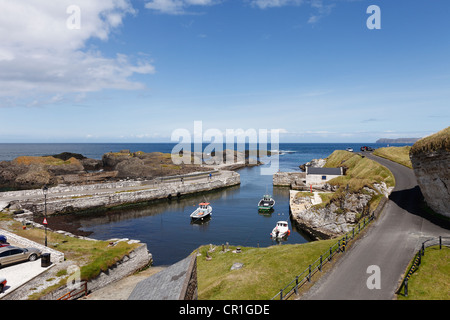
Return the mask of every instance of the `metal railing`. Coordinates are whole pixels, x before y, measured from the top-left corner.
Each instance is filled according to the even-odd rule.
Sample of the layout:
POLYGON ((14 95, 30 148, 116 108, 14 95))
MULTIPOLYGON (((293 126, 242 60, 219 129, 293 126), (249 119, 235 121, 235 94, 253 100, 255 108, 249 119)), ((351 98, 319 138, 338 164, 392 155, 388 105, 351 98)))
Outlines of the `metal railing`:
POLYGON ((69 292, 57 299, 58 300, 73 300, 81 297, 82 296, 86 296, 88 292, 87 287, 87 282, 85 281, 83 281, 78 287, 69 292))
POLYGON ((433 246, 439 246, 440 251, 443 245, 446 246, 450 246, 450 237, 444 237, 441 236, 428 239, 423 242, 422 243, 421 247, 416 254, 413 262, 406 274, 401 284, 395 294, 401 294, 407 297, 408 295, 408 282, 413 273, 417 271, 422 261, 422 257, 425 256, 425 248, 433 246), (403 294, 402 292, 403 289, 403 294))
POLYGON ((294 294, 298 294, 300 288, 306 284, 310 283, 313 276, 318 272, 322 272, 324 266, 332 261, 334 256, 340 253, 344 253, 349 242, 355 238, 371 221, 375 219, 375 215, 373 212, 371 215, 366 217, 355 226, 352 231, 348 232, 310 265, 301 273, 287 285, 276 294, 271 300, 273 300, 277 298, 284 301, 294 294))

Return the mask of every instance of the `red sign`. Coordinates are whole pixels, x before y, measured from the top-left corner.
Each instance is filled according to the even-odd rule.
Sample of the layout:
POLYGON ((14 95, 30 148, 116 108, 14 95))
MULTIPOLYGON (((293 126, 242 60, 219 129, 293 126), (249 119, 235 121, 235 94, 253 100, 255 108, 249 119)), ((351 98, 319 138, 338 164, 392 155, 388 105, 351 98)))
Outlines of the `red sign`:
POLYGON ((46 218, 44 218, 43 223, 45 225, 47 225, 48 224, 46 218))

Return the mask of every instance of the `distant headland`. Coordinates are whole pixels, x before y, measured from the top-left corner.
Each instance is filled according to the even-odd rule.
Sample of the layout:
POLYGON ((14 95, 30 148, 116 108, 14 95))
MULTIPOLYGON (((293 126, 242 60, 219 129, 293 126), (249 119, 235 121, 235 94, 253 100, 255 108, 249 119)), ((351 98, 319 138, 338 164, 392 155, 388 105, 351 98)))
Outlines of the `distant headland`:
POLYGON ((386 143, 390 144, 395 143, 414 143, 420 139, 422 138, 399 138, 393 139, 385 138, 381 138, 377 140, 376 143, 386 143))

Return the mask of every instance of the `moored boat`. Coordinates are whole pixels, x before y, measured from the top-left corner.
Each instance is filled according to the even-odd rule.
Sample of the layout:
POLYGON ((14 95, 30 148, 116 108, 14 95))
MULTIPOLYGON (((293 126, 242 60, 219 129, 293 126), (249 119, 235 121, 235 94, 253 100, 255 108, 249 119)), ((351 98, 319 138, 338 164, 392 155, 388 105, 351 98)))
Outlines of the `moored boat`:
POLYGON ((290 231, 288 226, 288 222, 286 221, 278 221, 274 229, 273 229, 271 234, 272 238, 276 238, 278 239, 286 237, 290 235, 290 231))
POLYGON ((258 206, 258 210, 261 211, 268 211, 272 210, 274 205, 275 205, 275 200, 269 195, 264 195, 264 197, 259 201, 258 206))
POLYGON ((199 204, 199 206, 195 211, 191 213, 190 217, 194 220, 199 220, 197 219, 203 220, 210 217, 212 213, 212 208, 210 204, 211 203, 203 202, 199 204))

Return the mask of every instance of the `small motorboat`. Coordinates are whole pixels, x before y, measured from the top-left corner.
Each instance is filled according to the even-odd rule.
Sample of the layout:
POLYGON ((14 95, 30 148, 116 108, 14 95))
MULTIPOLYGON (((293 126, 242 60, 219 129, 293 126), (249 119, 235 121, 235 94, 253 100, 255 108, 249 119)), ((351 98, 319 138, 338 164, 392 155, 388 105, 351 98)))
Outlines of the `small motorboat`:
POLYGON ((349 147, 346 149, 346 151, 351 152, 353 152, 353 148, 349 147))
POLYGON ((258 206, 258 210, 261 211, 268 211, 272 210, 274 205, 275 205, 275 200, 269 195, 264 195, 264 197, 259 201, 258 206))
POLYGON ((274 229, 273 229, 271 234, 272 238, 274 238, 278 239, 286 237, 290 235, 290 231, 288 226, 288 222, 286 221, 278 221, 274 229))
POLYGON ((194 220, 203 220, 210 217, 212 212, 212 208, 210 204, 211 203, 203 202, 201 203, 200 203, 198 208, 193 212, 191 213, 190 217, 194 220))

